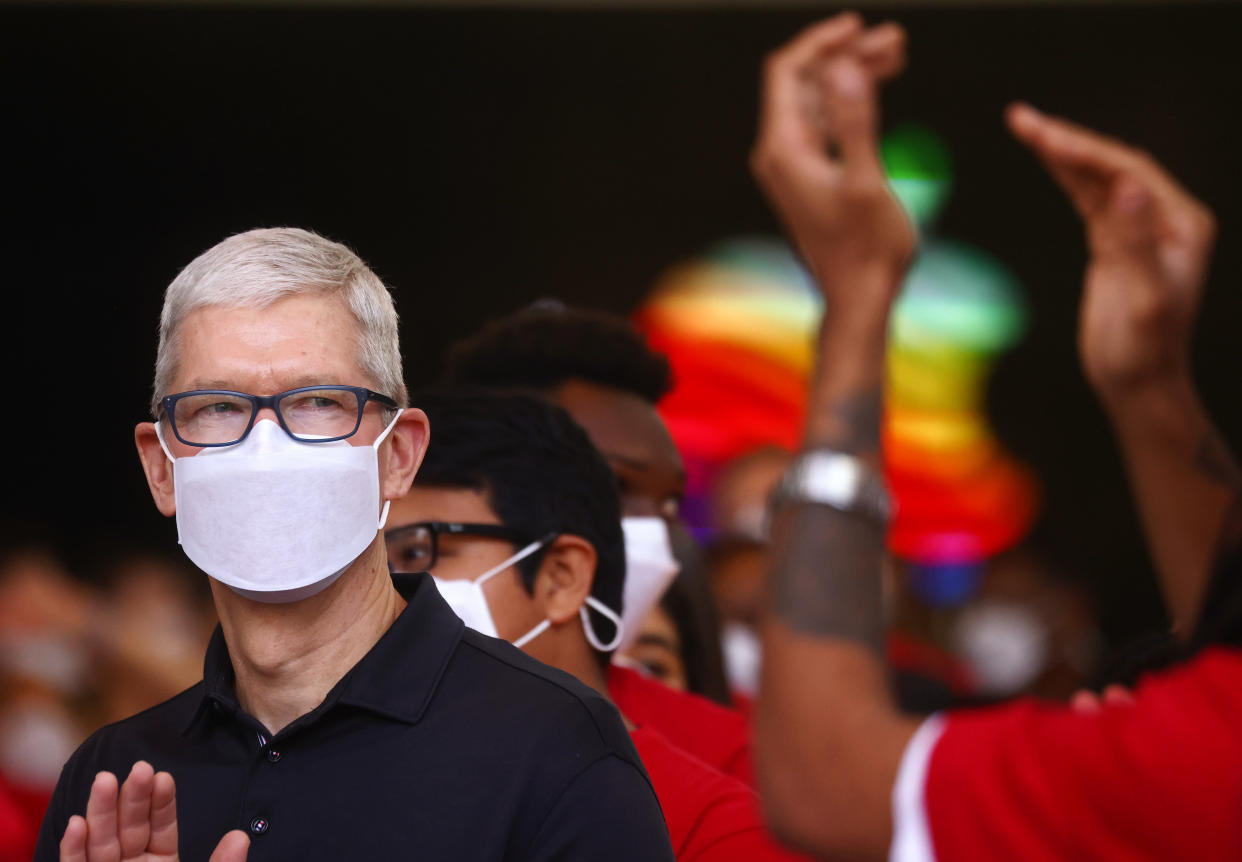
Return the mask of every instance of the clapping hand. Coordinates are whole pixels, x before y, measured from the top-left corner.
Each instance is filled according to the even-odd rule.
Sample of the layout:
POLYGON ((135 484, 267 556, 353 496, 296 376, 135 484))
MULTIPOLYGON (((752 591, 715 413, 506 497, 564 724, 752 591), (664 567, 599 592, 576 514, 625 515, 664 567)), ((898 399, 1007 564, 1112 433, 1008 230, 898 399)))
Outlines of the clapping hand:
MULTIPOLYGON (((100 772, 93 782, 84 817, 77 815, 70 818, 60 845, 60 862, 122 862, 127 859, 142 862, 176 862, 179 858, 175 786, 172 776, 166 772, 156 773, 148 763, 139 760, 119 789, 116 777, 110 772, 100 772)), ((233 829, 223 837, 208 862, 245 862, 250 841, 244 832, 233 829)))

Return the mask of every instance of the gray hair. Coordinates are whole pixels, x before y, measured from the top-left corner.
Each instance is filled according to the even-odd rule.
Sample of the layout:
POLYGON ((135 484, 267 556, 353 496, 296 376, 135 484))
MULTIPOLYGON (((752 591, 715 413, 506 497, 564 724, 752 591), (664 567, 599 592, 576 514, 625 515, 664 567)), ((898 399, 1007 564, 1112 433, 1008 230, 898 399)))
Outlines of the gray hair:
POLYGON ((190 313, 205 306, 266 307, 285 297, 305 293, 339 294, 346 302, 358 323, 358 360, 362 369, 371 376, 381 392, 395 399, 403 407, 408 404, 408 393, 403 380, 397 313, 388 288, 355 253, 343 245, 306 230, 291 228, 255 229, 229 237, 197 257, 179 273, 166 290, 161 317, 151 410, 155 416, 177 370, 177 338, 180 325, 190 313))

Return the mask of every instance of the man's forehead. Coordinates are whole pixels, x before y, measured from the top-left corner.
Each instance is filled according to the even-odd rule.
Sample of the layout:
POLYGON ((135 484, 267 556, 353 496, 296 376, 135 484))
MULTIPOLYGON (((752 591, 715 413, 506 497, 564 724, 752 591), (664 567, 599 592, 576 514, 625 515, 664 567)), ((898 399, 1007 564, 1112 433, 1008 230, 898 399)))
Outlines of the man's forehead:
POLYGON ((178 331, 177 389, 223 388, 265 394, 303 386, 326 384, 372 385, 357 362, 358 327, 352 315, 340 299, 328 295, 291 296, 262 307, 204 306, 188 314, 178 331))
POLYGON ((387 524, 388 529, 422 521, 439 521, 500 524, 500 520, 492 509, 487 494, 470 488, 449 486, 422 485, 416 484, 405 497, 392 503, 387 524))
POLYGON ((681 472, 680 456, 665 425, 652 405, 634 393, 585 381, 573 380, 559 388, 553 397, 581 425, 597 448, 611 459, 623 460, 632 469, 660 468, 681 472))

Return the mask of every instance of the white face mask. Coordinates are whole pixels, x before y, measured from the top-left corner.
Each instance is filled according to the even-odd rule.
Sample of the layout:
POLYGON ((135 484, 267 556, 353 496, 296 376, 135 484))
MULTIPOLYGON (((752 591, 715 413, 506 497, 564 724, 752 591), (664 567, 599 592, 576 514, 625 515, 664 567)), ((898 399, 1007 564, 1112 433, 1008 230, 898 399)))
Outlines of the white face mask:
POLYGON ((758 693, 762 654, 761 641, 753 628, 745 624, 737 622, 728 622, 722 628, 722 650, 725 663, 725 670, 730 689, 752 697, 758 693))
POLYGON ((232 446, 205 449, 193 456, 172 459, 156 423, 161 446, 173 464, 178 540, 188 557, 203 571, 245 597, 269 603, 297 601, 320 592, 334 582, 373 541, 386 520, 389 503, 380 501, 377 449, 397 421, 400 411, 371 446, 352 446, 345 440, 328 443, 305 443, 294 440, 273 420, 259 420, 244 440, 232 446))
MULTIPOLYGON (((551 539, 543 539, 529 544, 507 559, 472 580, 432 578, 440 594, 467 626, 491 637, 499 637, 483 588, 483 583, 541 549, 551 539)), ((588 596, 579 613, 586 637, 595 649, 606 652, 615 649, 623 633, 623 624, 620 617, 592 596, 588 596), (616 634, 607 645, 599 640, 590 621, 587 606, 593 608, 614 623, 616 634)), ((545 619, 512 643, 520 649, 550 627, 552 621, 545 619)))
POLYGON ((1012 696, 1036 680, 1048 663, 1050 652, 1050 636, 1042 621, 1029 607, 1002 599, 984 599, 966 608, 958 618, 955 634, 957 651, 969 663, 980 693, 990 696, 1012 696))
POLYGON ((622 517, 622 524, 625 545, 626 569, 623 596, 623 623, 624 633, 617 652, 627 651, 639 637, 642 625, 681 568, 673 555, 667 522, 658 517, 622 517))

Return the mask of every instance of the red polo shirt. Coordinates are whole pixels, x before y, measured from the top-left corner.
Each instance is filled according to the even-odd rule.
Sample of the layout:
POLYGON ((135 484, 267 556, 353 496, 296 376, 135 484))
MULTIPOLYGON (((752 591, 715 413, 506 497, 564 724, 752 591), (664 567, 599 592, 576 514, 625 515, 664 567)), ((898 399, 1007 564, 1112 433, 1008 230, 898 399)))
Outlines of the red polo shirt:
POLYGON ((1171 670, 1145 677, 1133 691, 1133 704, 1107 704, 1092 714, 1031 701, 935 716, 916 733, 904 756, 894 795, 894 862, 1000 859, 1015 862, 1158 860, 1208 862, 1242 859, 1242 649, 1214 648, 1171 670))
POLYGON ((674 745, 715 769, 738 780, 753 788, 755 784, 748 723, 741 714, 700 696, 672 689, 631 669, 612 664, 609 673, 609 695, 621 713, 637 725, 652 728, 674 745))
POLYGON ((630 733, 663 810, 677 860, 681 862, 788 862, 801 858, 779 847, 769 836, 763 824, 756 793, 741 782, 723 774, 675 746, 654 729, 641 727, 630 733))

